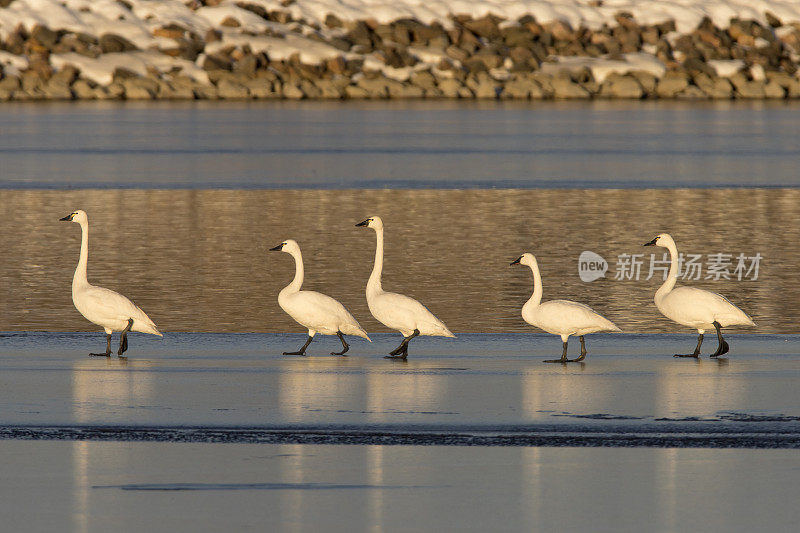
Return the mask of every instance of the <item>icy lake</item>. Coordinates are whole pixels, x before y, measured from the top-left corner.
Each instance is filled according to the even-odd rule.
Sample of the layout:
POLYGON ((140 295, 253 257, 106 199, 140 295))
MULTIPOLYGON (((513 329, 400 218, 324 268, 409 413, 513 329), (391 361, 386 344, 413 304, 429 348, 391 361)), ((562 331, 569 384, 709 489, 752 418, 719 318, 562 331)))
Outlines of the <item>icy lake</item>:
POLYGON ((800 477, 800 327, 800 191, 797 173, 800 103, 506 102, 190 103, 3 104, 0 108, 0 203, 3 207, 0 270, 0 451, 5 459, 0 495, 6 528, 33 531, 218 531, 223 530, 328 531, 792 531, 800 517, 791 497, 800 477), (691 350, 697 337, 659 314, 651 300, 664 275, 664 251, 640 246, 665 230, 673 235, 688 265, 679 282, 720 292, 751 315, 759 327, 729 329, 730 355, 710 360, 717 339, 707 334, 700 360, 675 360, 671 354, 691 350), (90 214, 89 280, 131 296, 165 332, 164 339, 132 333, 127 360, 86 357, 104 347, 104 336, 74 310, 69 289, 80 246, 79 228, 57 220, 79 207, 90 214), (325 292, 343 301, 375 341, 352 340, 349 358, 326 355, 339 346, 335 338, 318 336, 305 358, 279 355, 302 344, 306 333, 277 307, 277 293, 295 274, 291 258, 267 250, 288 237, 298 240, 304 253, 307 288, 325 292), (418 297, 456 333, 457 339, 415 338, 406 364, 381 358, 401 340, 371 317, 364 298, 376 237, 353 224, 377 213, 386 223, 385 288, 418 297), (524 324, 518 311, 532 290, 531 270, 508 264, 526 250, 540 257, 545 299, 568 298, 588 304, 618 324, 625 334, 590 335, 585 364, 545 365, 540 361, 559 355, 560 340, 524 324), (598 280, 581 281, 579 257, 586 251, 605 272, 598 280))
POLYGON ((433 102, 134 103, 4 103, 0 108, 2 171, 0 187, 195 188, 436 188, 515 187, 519 188, 789 186, 798 185, 796 167, 800 121, 800 102, 497 102, 433 102))

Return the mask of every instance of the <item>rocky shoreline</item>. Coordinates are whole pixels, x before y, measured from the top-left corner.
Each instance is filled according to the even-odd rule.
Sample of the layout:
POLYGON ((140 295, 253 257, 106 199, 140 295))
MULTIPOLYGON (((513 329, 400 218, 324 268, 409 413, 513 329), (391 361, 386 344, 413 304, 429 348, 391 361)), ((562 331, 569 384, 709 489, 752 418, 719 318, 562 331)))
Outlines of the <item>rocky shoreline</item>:
MULTIPOLYGON (((733 19, 722 29, 706 18, 690 33, 677 33, 674 21, 651 25, 639 24, 630 13, 618 12, 613 25, 604 24, 600 29, 574 28, 564 21, 541 23, 529 14, 512 21, 489 15, 478 18, 454 15, 447 24, 404 19, 382 24, 373 19, 346 21, 329 13, 322 24, 293 18, 289 11, 272 10, 244 1, 235 3, 236 10, 200 35, 195 28, 172 21, 149 29, 155 43, 144 49, 122 35, 106 32, 98 35, 42 26, 6 28, 0 42, 0 101, 60 100, 287 99, 605 99, 800 99, 800 22, 785 23, 767 12, 763 21, 733 19)), ((186 10, 212 9, 217 1, 187 3, 186 10)), ((12 8, 14 2, 0 1, 3 10, 12 8)))

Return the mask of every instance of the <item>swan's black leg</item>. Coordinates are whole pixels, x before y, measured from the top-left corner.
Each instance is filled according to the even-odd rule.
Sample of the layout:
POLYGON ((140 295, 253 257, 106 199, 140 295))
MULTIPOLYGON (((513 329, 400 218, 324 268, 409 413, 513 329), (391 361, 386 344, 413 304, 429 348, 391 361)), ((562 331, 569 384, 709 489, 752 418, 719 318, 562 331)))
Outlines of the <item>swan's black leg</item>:
POLYGON ((93 356, 106 356, 106 357, 110 356, 111 352, 111 334, 107 334, 107 345, 106 352, 104 353, 91 353, 88 355, 93 356))
POLYGON ((118 352, 118 356, 122 356, 122 355, 127 349, 128 345, 127 338, 127 334, 131 329, 134 322, 132 318, 129 318, 127 327, 121 332, 120 344, 118 352))
POLYGON ((716 357, 724 354, 729 351, 729 346, 727 342, 723 338, 721 332, 721 326, 717 321, 713 322, 718 338, 718 347, 716 352, 710 355, 712 357, 716 357))
POLYGON ((337 331, 337 335, 341 341, 343 346, 343 350, 340 352, 331 352, 331 355, 345 355, 345 353, 349 350, 349 346, 345 340, 341 331, 337 331))
POLYGON ((313 337, 309 335, 307 340, 303 346, 298 351, 294 352, 283 352, 283 355, 305 355, 305 351, 306 349, 312 341, 313 337))
POLYGON ((579 339, 580 339, 581 347, 581 352, 579 357, 573 360, 570 360, 570 362, 580 362, 584 360, 587 354, 586 348, 585 345, 584 336, 580 336, 579 339))
POLYGON ((697 345, 693 353, 689 354, 675 354, 674 357, 692 357, 696 358, 698 357, 700 353, 700 349, 702 344, 704 335, 702 334, 703 333, 699 334, 697 345))
POLYGON ((406 360, 408 355, 408 343, 415 337, 420 335, 419 329, 415 329, 411 335, 404 338, 400 345, 387 356, 384 358, 391 359, 399 359, 406 360))
POLYGON ((568 345, 566 341, 564 341, 563 344, 563 349, 561 359, 546 360, 543 362, 548 363, 565 363, 570 361, 567 358, 567 345, 568 345))

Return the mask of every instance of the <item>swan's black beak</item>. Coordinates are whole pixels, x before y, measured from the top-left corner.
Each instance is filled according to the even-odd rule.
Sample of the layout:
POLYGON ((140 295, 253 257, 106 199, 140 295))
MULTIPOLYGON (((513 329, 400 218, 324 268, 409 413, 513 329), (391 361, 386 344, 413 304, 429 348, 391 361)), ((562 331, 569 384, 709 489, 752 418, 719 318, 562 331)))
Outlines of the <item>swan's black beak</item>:
POLYGON ((511 265, 520 264, 522 257, 521 255, 520 257, 515 260, 514 261, 509 264, 511 265))
POLYGON ((359 223, 358 223, 354 226, 359 227, 367 226, 369 222, 369 219, 367 219, 363 221, 359 223))
POLYGON ((658 240, 658 237, 654 238, 654 239, 647 243, 643 244, 643 246, 652 246, 656 245, 656 241, 658 240))
POLYGON ((71 214, 59 219, 61 221, 72 221, 73 217, 74 217, 74 213, 71 214))
POLYGON ((270 251, 281 251, 284 245, 284 243, 282 243, 270 249, 268 250, 270 251))

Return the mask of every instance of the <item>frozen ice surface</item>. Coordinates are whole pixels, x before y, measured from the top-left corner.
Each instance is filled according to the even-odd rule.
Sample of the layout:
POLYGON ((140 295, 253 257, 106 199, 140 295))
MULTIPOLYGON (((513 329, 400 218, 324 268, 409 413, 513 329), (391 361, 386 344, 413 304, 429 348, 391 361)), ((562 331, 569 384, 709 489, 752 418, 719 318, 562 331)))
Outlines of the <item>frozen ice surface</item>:
MULTIPOLYGON (((304 357, 279 355, 302 344, 305 335, 166 333, 164 339, 132 334, 128 359, 87 357, 88 352, 104 342, 102 334, 68 333, 6 333, 0 340, 0 438, 40 438, 302 443, 565 445, 603 446, 800 447, 800 397, 795 390, 800 368, 800 336, 730 335, 731 352, 728 358, 675 359, 671 355, 694 347, 693 335, 589 335, 589 354, 584 364, 542 364, 542 360, 561 353, 557 337, 533 334, 464 334, 455 339, 421 337, 412 341, 408 362, 387 361, 381 357, 399 342, 398 335, 376 334, 373 343, 353 342, 349 358, 326 355, 337 346, 337 338, 318 336, 304 357)), ((716 340, 710 338, 704 346, 708 354, 716 340)))
POLYGON ((132 334, 128 361, 86 356, 103 338, 102 334, 8 333, 0 336, 0 452, 4 459, 0 498, 4 529, 11 531, 139 532, 184 531, 577 531, 794 531, 800 512, 790 499, 800 466, 796 450, 764 449, 773 446, 797 446, 800 403, 796 388, 800 362, 800 336, 729 335, 732 352, 727 359, 675 360, 671 354, 695 343, 692 335, 590 335, 587 363, 564 366, 541 363, 561 349, 558 338, 536 334, 460 335, 458 339, 415 338, 406 364, 380 358, 399 341, 396 335, 375 335, 373 345, 354 341, 349 358, 327 355, 339 340, 321 336, 310 346, 307 357, 277 355, 302 343, 303 335, 249 334, 167 334, 162 340, 132 334), (516 444, 512 446, 403 445, 410 442, 429 444, 516 444), (738 445, 761 449, 718 449, 738 445))
POLYGON ((795 450, 730 450, 642 448, 597 448, 277 445, 112 442, 52 442, 0 441, 4 463, 0 497, 4 531, 140 532, 299 531, 355 532, 360 531, 433 531, 640 532, 699 531, 710 532, 795 531, 800 511, 791 498, 800 461, 795 450))

